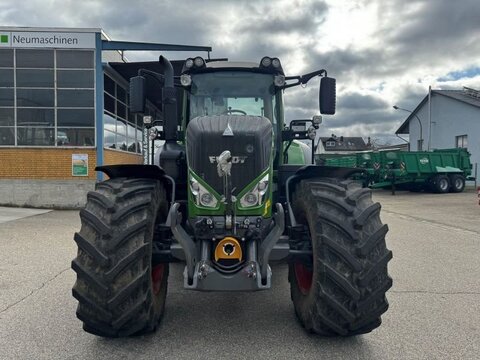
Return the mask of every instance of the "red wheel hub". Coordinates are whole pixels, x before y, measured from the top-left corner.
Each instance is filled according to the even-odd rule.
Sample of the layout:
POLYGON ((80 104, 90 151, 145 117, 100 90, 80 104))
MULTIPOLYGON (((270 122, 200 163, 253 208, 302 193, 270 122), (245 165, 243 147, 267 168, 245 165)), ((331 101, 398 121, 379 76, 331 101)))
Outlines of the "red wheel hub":
POLYGON ((312 270, 308 268, 304 265, 300 263, 295 263, 294 265, 295 275, 298 286, 300 290, 303 295, 307 295, 309 292, 312 284, 312 280, 313 274, 312 270))
POLYGON ((155 265, 152 269, 151 277, 152 279, 152 284, 153 292, 156 296, 160 291, 161 285, 163 279, 165 266, 164 264, 157 264, 159 265, 155 265))

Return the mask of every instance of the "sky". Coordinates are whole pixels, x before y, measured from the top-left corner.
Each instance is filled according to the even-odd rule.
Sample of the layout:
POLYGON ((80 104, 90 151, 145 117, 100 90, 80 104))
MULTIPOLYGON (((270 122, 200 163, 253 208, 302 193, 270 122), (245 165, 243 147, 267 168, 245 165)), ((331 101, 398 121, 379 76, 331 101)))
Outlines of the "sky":
MULTIPOLYGON (((393 110, 393 105, 412 110, 428 92, 429 85, 434 89, 460 89, 464 86, 480 89, 480 1, 476 0, 315 0, 244 1, 238 0, 136 0, 74 0, 0 0, 0 24, 7 26, 100 27, 114 40, 136 41, 213 46, 212 57, 227 57, 232 60, 258 61, 265 55, 279 57, 287 75, 298 75, 322 68, 328 70, 328 75, 337 79, 337 114, 324 117, 324 122, 319 131, 322 136, 361 136, 392 144, 402 142, 393 134, 409 114, 400 110, 393 110)), ((306 88, 293 88, 285 91, 286 120, 308 118, 318 113, 318 80, 309 82, 306 88)), ((159 53, 126 53, 129 60, 153 61, 158 58, 159 53)), ((182 59, 193 54, 174 52, 163 54, 172 60, 182 59)))

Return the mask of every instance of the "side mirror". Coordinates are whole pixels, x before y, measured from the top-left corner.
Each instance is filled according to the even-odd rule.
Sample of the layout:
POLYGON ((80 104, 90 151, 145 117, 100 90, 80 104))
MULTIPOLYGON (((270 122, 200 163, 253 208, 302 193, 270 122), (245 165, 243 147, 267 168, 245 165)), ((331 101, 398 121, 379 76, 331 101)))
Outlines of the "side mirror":
POLYGON ((145 113, 146 93, 146 81, 145 77, 141 76, 137 76, 130 78, 129 90, 130 94, 130 101, 129 106, 132 113, 145 113))
POLYGON ((336 78, 323 77, 321 78, 320 87, 319 99, 320 113, 323 114, 331 115, 335 114, 336 106, 336 78))

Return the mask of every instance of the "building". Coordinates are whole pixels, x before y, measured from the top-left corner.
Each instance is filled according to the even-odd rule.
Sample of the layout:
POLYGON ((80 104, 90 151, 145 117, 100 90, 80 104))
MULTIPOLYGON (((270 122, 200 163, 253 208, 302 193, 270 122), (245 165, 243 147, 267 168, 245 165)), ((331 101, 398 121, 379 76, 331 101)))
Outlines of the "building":
MULTIPOLYGON (((103 179, 103 174, 94 172, 95 166, 120 163, 144 163, 143 117, 129 113, 128 105, 128 81, 131 76, 135 76, 141 67, 160 72, 159 62, 128 63, 124 58, 123 51, 147 50, 158 51, 211 51, 210 47, 112 41, 101 29, 57 28, 32 28, 0 27, 0 205, 70 207, 82 206, 85 202, 86 192, 94 187, 95 182, 103 179)), ((147 104, 147 115, 153 115, 155 119, 162 119, 161 91, 150 91, 147 104)))
POLYGON ((480 162, 480 91, 464 87, 463 90, 431 90, 429 97, 428 93, 397 130, 396 135, 409 134, 411 151, 441 149, 460 147, 467 148, 470 153, 474 171, 480 162))
POLYGON ((354 152, 361 151, 365 151, 372 150, 370 140, 366 144, 362 137, 344 137, 342 136, 338 137, 332 134, 332 136, 328 137, 320 137, 318 145, 316 151, 317 154, 348 154, 354 152))

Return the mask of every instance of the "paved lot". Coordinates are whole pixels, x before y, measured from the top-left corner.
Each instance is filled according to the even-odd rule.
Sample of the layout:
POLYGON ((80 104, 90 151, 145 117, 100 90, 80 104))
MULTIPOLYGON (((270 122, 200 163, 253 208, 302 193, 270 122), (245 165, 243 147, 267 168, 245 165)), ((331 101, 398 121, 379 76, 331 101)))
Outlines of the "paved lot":
POLYGON ((0 223, 4 223, 4 222, 16 220, 27 217, 32 216, 43 214, 52 211, 50 210, 38 209, 16 208, 4 207, 0 207, 0 223))
POLYGON ((381 359, 478 359, 480 352, 480 209, 474 192, 444 195, 399 193, 394 197, 382 191, 375 193, 375 198, 383 204, 382 218, 389 226, 388 244, 395 254, 389 268, 395 283, 388 296, 391 307, 384 317, 384 323, 378 330, 363 336, 344 339, 326 339, 306 334, 296 321, 290 300, 285 265, 274 266, 273 291, 247 294, 186 292, 181 287, 181 267, 175 264, 170 279, 166 315, 158 332, 152 335, 126 339, 101 339, 83 332, 75 314, 76 303, 70 293, 75 274, 69 269, 76 250, 71 236, 79 227, 78 213, 74 211, 56 211, 0 224, 0 359, 146 359, 151 358, 186 359, 318 359, 322 358, 381 359))

